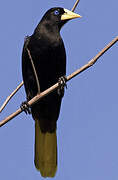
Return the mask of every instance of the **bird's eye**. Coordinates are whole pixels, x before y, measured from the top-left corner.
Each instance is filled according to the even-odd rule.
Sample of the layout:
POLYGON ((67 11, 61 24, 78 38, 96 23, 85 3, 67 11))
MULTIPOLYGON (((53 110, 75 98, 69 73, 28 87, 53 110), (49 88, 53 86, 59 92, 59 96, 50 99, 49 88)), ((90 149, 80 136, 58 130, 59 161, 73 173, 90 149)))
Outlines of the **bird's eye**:
POLYGON ((55 10, 54 13, 54 15, 59 15, 60 14, 58 10, 55 10))

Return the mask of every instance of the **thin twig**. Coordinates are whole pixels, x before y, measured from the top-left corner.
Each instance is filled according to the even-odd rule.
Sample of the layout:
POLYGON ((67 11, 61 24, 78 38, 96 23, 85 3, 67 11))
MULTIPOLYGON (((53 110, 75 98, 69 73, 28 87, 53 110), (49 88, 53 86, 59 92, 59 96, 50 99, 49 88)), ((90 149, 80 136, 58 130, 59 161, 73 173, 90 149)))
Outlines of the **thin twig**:
MULTIPOLYGON (((92 59, 85 65, 83 66, 79 69, 74 72, 68 76, 67 77, 67 81, 68 81, 76 76, 82 72, 90 67, 94 64, 95 64, 98 59, 99 58, 110 48, 118 41, 118 36, 114 39, 103 49, 92 59)), ((59 86, 59 85, 57 82, 56 84, 49 88, 43 92, 39 94, 38 94, 28 102, 28 105, 31 106, 35 103, 40 100, 47 95, 58 88, 59 86)), ((0 122, 0 127, 2 126, 12 119, 23 111, 20 107, 18 110, 6 118, 0 122)))
MULTIPOLYGON (((0 113, 1 113, 10 100, 23 85, 25 83, 22 81, 17 87, 6 99, 3 104, 0 108, 0 113)), ((28 49, 27 47, 27 51, 31 62, 34 73, 36 80, 37 85, 38 93, 40 93, 40 86, 38 78, 34 64, 29 50, 28 49)))
MULTIPOLYGON (((8 103, 10 99, 14 96, 19 89, 23 86, 24 82, 22 81, 18 86, 7 98, 3 104, 0 108, 0 114, 2 111, 8 103)), ((32 64, 33 61, 29 50, 27 48, 28 54, 29 55, 32 65, 33 69, 36 79, 38 90, 39 93, 40 91, 40 87, 39 82, 35 68, 33 62, 32 64)), ((80 0, 77 0, 74 5, 71 11, 73 11, 73 13, 78 4, 80 0)))
POLYGON ((3 104, 0 108, 0 114, 2 111, 10 100, 16 93, 22 86, 23 84, 23 80, 17 87, 10 95, 11 96, 8 96, 3 104))
POLYGON ((73 13, 75 9, 80 1, 81 0, 77 0, 74 5, 72 9, 71 10, 73 13))
POLYGON ((99 58, 110 48, 118 41, 118 36, 116 37, 106 46, 92 59, 86 64, 76 71, 72 73, 72 74, 67 77, 67 80, 69 80, 73 78, 80 73, 87 69, 94 64, 95 64, 98 59, 99 58))
POLYGON ((38 93, 40 93, 40 87, 39 80, 37 74, 36 69, 34 65, 32 57, 28 48, 27 47, 27 51, 31 62, 34 73, 36 80, 37 85, 38 93))

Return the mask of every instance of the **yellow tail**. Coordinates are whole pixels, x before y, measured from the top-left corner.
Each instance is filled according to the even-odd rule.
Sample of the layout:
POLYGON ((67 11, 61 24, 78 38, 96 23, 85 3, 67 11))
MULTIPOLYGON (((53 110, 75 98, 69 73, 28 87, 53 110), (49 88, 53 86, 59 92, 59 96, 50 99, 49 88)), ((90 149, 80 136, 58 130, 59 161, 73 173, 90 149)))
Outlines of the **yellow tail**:
POLYGON ((34 159, 36 168, 40 171, 40 172, 43 177, 54 177, 57 169, 57 143, 56 130, 52 133, 46 132, 48 133, 42 133, 39 125, 39 121, 37 120, 35 120, 35 161, 34 159))

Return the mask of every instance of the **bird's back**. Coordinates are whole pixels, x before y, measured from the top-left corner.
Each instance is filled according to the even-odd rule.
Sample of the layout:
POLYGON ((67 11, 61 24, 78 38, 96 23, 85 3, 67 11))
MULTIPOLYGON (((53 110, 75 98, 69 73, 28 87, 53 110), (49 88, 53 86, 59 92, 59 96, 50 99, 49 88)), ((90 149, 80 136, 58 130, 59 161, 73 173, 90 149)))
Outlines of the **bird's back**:
MULTIPOLYGON (((28 98, 29 99, 33 98, 37 93, 37 85, 35 77, 29 56, 28 57, 27 49, 29 50, 38 76, 40 87, 41 92, 45 90, 55 84, 62 75, 63 77, 66 73, 66 57, 64 45, 59 33, 56 37, 54 34, 47 35, 42 37, 38 31, 38 33, 34 33, 25 43, 22 59, 23 78, 26 91, 28 98)), ((62 97, 58 95, 57 91, 55 91, 44 98, 39 102, 32 106, 32 114, 34 118, 37 117, 35 118, 43 119, 43 122, 40 122, 43 131, 53 131, 56 127, 56 122, 58 118, 60 109, 61 101, 62 97)))

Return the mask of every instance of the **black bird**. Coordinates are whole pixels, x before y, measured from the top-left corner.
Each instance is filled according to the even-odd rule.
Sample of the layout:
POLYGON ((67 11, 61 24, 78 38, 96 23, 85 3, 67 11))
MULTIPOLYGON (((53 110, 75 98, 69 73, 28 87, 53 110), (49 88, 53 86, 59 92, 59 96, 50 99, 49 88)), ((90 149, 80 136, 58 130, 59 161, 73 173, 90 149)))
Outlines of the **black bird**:
MULTIPOLYGON (((37 84, 36 79, 34 72, 28 52, 29 51, 33 61, 35 67, 39 82, 40 86, 40 93, 53 85, 58 81, 60 77, 64 76, 66 73, 66 56, 64 44, 62 39, 60 35, 60 30, 63 25, 69 20, 75 18, 81 17, 81 16, 70 11, 59 7, 55 7, 57 8, 52 8, 45 13, 45 14, 31 36, 27 37, 24 44, 22 55, 22 71, 24 84, 27 97, 27 100, 29 100, 35 96, 38 92, 37 84)), ((61 102, 63 95, 62 95, 56 91, 53 92, 31 107, 32 116, 35 121, 35 166, 40 172, 43 177, 54 177, 56 172, 57 166, 57 147, 56 128, 56 124, 59 114, 60 110, 61 102)))

